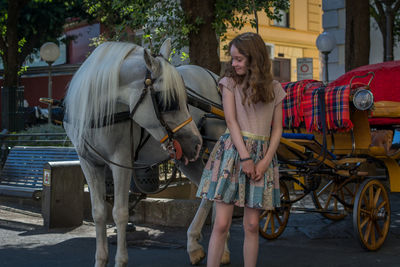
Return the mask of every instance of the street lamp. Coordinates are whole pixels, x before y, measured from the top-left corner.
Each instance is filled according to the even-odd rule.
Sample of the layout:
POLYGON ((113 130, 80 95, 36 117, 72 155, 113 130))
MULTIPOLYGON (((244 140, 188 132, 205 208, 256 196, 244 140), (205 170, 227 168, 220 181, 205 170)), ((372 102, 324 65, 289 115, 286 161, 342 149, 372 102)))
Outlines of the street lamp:
MULTIPOLYGON (((60 54, 60 50, 58 46, 55 43, 51 42, 47 42, 41 46, 40 51, 40 55, 42 59, 43 60, 49 65, 48 74, 48 98, 52 99, 52 87, 51 68, 52 64, 59 58, 60 54)), ((50 125, 51 121, 51 104, 49 104, 48 107, 48 122, 50 125)))
POLYGON ((324 55, 325 73, 325 79, 324 83, 328 85, 329 80, 328 75, 328 56, 331 51, 335 48, 336 44, 336 40, 333 34, 332 34, 328 32, 323 32, 317 37, 316 44, 318 50, 324 55))

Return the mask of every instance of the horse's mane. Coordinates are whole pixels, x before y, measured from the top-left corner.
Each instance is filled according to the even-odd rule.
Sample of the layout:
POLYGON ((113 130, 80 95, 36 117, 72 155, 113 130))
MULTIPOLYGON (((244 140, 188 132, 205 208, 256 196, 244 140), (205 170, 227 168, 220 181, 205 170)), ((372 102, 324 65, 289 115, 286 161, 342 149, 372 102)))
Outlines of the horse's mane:
POLYGON ((75 128, 77 141, 81 139, 84 131, 89 128, 102 126, 104 117, 106 120, 106 124, 110 124, 112 119, 112 114, 115 113, 119 73, 122 62, 129 53, 137 47, 133 44, 120 42, 105 42, 96 48, 88 58, 84 62, 74 75, 70 83, 65 100, 66 106, 67 122, 72 124, 75 128))
MULTIPOLYGON (((116 106, 118 97, 119 77, 122 63, 131 52, 140 47, 131 43, 119 42, 105 42, 96 48, 88 58, 84 62, 74 75, 71 81, 65 98, 66 116, 67 123, 71 124, 74 129, 73 137, 75 144, 79 146, 84 134, 88 134, 86 130, 99 127, 109 127, 113 122, 113 116, 116 112, 116 106)), ((184 85, 180 75, 173 66, 164 60, 160 60, 161 63, 162 73, 157 86, 162 93, 164 103, 170 103, 171 99, 176 97, 180 100, 186 97, 184 85)), ((132 90, 137 90, 142 88, 132 88, 132 90)), ((86 138, 91 138, 87 135, 86 138)))
POLYGON ((169 105, 172 99, 177 98, 181 102, 182 98, 186 100, 186 90, 181 76, 174 67, 165 60, 161 60, 162 74, 160 78, 161 83, 161 87, 164 105, 165 104, 169 105))

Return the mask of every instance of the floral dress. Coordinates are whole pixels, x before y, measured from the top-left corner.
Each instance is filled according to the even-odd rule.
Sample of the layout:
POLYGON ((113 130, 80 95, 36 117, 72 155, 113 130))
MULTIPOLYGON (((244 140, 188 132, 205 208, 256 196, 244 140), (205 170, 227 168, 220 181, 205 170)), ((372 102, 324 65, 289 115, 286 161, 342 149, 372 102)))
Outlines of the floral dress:
MULTIPOLYGON (((247 207, 267 210, 271 210, 280 205, 279 178, 279 168, 277 160, 275 156, 265 174, 263 178, 258 181, 251 180, 242 170, 239 155, 228 131, 220 137, 213 149, 203 172, 197 193, 198 197, 205 198, 210 200, 221 201, 228 204, 234 204, 241 207, 247 206, 247 207)), ((252 159, 256 163, 263 158, 268 148, 269 142, 269 136, 274 107, 281 102, 286 95, 279 83, 275 82, 274 87, 275 97, 274 101, 268 104, 260 103, 255 105, 249 106, 241 104, 242 92, 241 87, 235 84, 231 78, 223 78, 220 82, 224 89, 226 88, 232 91, 235 95, 237 119, 239 124, 245 145, 252 159)))

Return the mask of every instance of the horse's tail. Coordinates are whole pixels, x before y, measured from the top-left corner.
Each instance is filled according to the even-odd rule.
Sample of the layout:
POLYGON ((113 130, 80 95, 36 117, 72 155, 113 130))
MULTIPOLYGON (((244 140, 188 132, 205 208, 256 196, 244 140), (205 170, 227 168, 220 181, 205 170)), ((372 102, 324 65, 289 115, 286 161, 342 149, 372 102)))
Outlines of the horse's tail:
POLYGON ((69 138, 74 139, 75 146, 79 144, 86 130, 97 127, 102 126, 104 121, 109 125, 115 112, 120 67, 125 58, 136 46, 130 43, 116 42, 105 42, 96 48, 84 62, 74 75, 70 83, 65 99, 66 117, 66 122, 72 126, 74 134, 69 138))

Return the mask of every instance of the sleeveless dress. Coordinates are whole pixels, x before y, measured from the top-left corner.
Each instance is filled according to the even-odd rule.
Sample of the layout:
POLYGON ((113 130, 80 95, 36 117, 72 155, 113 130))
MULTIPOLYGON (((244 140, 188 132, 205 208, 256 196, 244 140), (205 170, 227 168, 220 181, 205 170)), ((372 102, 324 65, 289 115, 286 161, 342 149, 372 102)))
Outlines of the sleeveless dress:
MULTIPOLYGON (((267 210, 271 210, 280 205, 279 178, 279 168, 276 155, 272 161, 263 178, 257 181, 248 178, 242 170, 240 162, 240 157, 232 140, 229 131, 228 131, 220 137, 213 149, 206 165, 204 169, 197 193, 197 197, 205 198, 210 200, 221 201, 228 204, 233 204, 240 207, 246 206, 252 208, 267 210)), ((223 90, 227 89, 233 92, 235 98, 236 116, 243 138, 246 147, 252 159, 256 163, 263 158, 268 148, 274 108, 278 104, 283 100, 286 94, 279 82, 274 81, 273 85, 275 96, 274 100, 269 103, 258 102, 257 104, 242 104, 243 92, 241 86, 235 83, 232 78, 225 77, 218 82, 223 90)))

